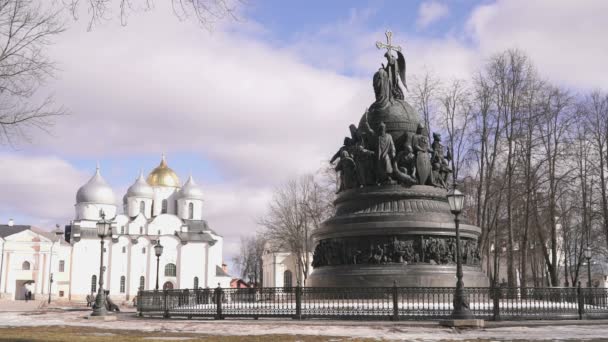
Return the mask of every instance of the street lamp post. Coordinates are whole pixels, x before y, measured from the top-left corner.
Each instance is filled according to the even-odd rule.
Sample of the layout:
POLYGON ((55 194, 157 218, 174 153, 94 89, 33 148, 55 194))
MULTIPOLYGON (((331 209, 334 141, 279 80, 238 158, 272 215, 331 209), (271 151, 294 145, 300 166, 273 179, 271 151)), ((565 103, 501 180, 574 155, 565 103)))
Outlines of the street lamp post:
MULTIPOLYGON (((51 247, 50 251, 49 270, 50 277, 49 278, 48 300, 48 304, 52 303, 51 302, 51 295, 53 279, 52 267, 52 263, 53 251, 54 243, 53 241, 51 247)), ((60 237, 63 233, 64 232, 60 230, 59 224, 56 224, 56 230, 53 231, 57 238, 57 243, 60 243, 60 237)))
POLYGON ((100 221, 98 221, 96 225, 98 238, 99 236, 101 244, 100 257, 99 286, 97 295, 95 301, 95 306, 91 315, 92 316, 105 316, 107 313, 105 304, 106 300, 105 296, 105 292, 103 288, 103 276, 104 268, 103 264, 104 244, 104 238, 105 238, 111 235, 111 222, 106 220, 104 211, 100 209, 100 221))
POLYGON ((160 243, 160 237, 157 241, 156 245, 154 247, 155 254, 157 258, 156 278, 156 283, 155 290, 158 291, 159 287, 159 259, 163 252, 163 248, 164 248, 160 243))
POLYGON ((584 255, 587 260, 587 264, 588 278, 587 287, 591 287, 591 261, 590 263, 591 257, 591 249, 589 245, 588 244, 584 251, 584 255))
POLYGON ((462 211, 464 200, 464 194, 454 188, 448 193, 447 197, 451 212, 454 216, 456 239, 456 246, 457 280, 453 303, 454 309, 451 315, 452 319, 474 319, 473 315, 468 308, 468 303, 465 298, 464 289, 462 265, 460 236, 459 229, 459 215, 462 211))

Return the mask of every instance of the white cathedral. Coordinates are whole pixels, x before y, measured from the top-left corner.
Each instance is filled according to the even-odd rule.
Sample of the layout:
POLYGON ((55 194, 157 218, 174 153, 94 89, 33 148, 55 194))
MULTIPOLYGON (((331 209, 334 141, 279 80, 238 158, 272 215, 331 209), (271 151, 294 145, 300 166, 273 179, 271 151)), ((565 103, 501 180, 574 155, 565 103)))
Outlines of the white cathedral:
POLYGON ((230 277, 227 273, 222 258, 223 238, 211 229, 203 218, 203 194, 191 176, 182 186, 177 175, 167 164, 164 155, 160 163, 144 180, 143 172, 129 188, 123 198, 123 213, 119 215, 113 191, 103 178, 98 167, 92 178, 76 192, 75 219, 66 227, 65 236, 54 241, 52 235, 27 226, 0 225, 0 242, 2 249, 2 260, 0 264, 0 296, 22 299, 27 288, 35 295, 48 295, 49 290, 54 297, 81 301, 86 295, 97 291, 100 261, 100 239, 97 235, 96 225, 103 209, 106 219, 111 218, 112 233, 104 245, 104 289, 109 290, 112 298, 117 301, 133 299, 139 289, 151 290, 156 287, 157 261, 153 246, 159 241, 164 248, 159 263, 158 281, 160 289, 212 287, 230 287, 230 277))

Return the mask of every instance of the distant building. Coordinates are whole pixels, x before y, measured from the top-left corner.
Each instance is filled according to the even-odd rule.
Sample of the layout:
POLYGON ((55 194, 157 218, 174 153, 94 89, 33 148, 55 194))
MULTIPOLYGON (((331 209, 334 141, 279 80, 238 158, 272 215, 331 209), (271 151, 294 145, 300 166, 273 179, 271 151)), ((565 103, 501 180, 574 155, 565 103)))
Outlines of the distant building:
POLYGON ((230 283, 230 287, 233 288, 250 288, 251 286, 246 282, 242 279, 238 278, 233 278, 230 283))
POLYGON ((69 266, 65 262, 69 257, 71 248, 63 238, 29 225, 15 225, 12 220, 7 224, 0 225, 0 298, 7 299, 25 299, 26 291, 31 291, 32 299, 48 297, 49 285, 51 280, 50 269, 56 270, 53 274, 53 282, 50 291, 55 295, 65 295, 69 287, 69 266))
MULTIPOLYGON (((268 242, 265 245, 264 252, 262 257, 263 265, 263 282, 262 280, 263 287, 295 287, 297 284, 299 271, 302 275, 304 273, 300 271, 295 255, 279 245, 268 242)), ((312 253, 309 253, 308 262, 308 274, 312 273, 312 253)), ((305 286, 304 281, 301 281, 301 285, 305 286)))

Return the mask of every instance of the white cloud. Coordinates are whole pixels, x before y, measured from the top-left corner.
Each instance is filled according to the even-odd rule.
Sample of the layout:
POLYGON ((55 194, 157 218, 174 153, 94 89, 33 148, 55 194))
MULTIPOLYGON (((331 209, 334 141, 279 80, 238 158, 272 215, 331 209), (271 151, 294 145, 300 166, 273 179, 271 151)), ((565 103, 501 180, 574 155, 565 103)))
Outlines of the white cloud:
POLYGON ((608 69, 605 64, 608 59, 608 47, 605 36, 608 31, 608 22, 605 17, 608 12, 608 2, 601 0, 592 0, 581 2, 562 0, 543 0, 535 1, 515 0, 505 1, 501 0, 491 4, 479 6, 474 10, 467 24, 468 33, 474 41, 480 54, 486 56, 510 48, 519 48, 528 54, 543 76, 567 86, 585 89, 599 87, 608 89, 608 69))
POLYGON ((0 176, 0 213, 9 217, 2 218, 2 224, 11 217, 22 216, 34 218, 35 222, 16 222, 20 224, 28 224, 37 225, 43 228, 52 228, 56 223, 64 224, 73 218, 76 190, 90 177, 76 169, 70 164, 59 158, 52 156, 45 157, 31 156, 24 156, 13 153, 0 153, 0 176))
POLYGON ((448 16, 449 14, 449 9, 447 5, 436 1, 424 1, 420 6, 418 10, 418 16, 416 22, 417 27, 420 29, 425 29, 431 24, 435 22, 448 16))
POLYGON ((329 155, 347 131, 348 123, 359 115, 374 97, 366 82, 314 68, 296 60, 290 53, 278 51, 254 40, 244 38, 238 34, 219 31, 209 33, 187 23, 173 22, 170 12, 159 8, 148 15, 134 18, 127 28, 112 27, 87 33, 76 29, 66 33, 53 51, 61 63, 61 79, 52 84, 58 102, 65 104, 74 114, 60 121, 55 128, 53 137, 39 136, 36 145, 44 151, 59 150, 70 155, 89 156, 130 155, 155 151, 197 151, 216 162, 222 172, 252 184, 262 184, 287 178, 291 175, 313 170, 329 155))

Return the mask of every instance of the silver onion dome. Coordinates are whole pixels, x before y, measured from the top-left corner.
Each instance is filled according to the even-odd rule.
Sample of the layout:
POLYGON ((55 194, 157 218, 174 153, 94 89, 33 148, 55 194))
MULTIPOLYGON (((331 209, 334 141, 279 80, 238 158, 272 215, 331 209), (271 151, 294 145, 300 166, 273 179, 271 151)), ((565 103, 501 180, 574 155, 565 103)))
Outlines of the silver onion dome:
POLYGON ((203 200, 203 193, 200 187, 197 186, 192 177, 191 175, 183 186, 180 191, 180 197, 186 199, 203 200))
POLYGON ((143 175, 141 172, 134 184, 130 186, 127 192, 126 197, 139 197, 148 198, 152 199, 154 194, 153 188, 148 184, 143 175))
POLYGON ((79 188, 76 195, 76 203, 85 203, 104 204, 115 205, 115 199, 114 194, 112 189, 103 178, 100 173, 99 167, 98 166, 94 175, 86 184, 79 188))

